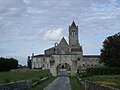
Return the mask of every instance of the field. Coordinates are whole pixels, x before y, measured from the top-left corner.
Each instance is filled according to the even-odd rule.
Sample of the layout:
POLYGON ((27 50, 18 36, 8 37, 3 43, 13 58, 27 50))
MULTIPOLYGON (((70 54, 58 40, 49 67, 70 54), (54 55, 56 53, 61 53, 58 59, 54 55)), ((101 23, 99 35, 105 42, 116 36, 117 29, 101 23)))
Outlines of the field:
POLYGON ((120 90, 120 75, 105 75, 103 76, 92 76, 84 78, 85 79, 92 81, 93 81, 98 84, 106 85, 111 86, 117 88, 119 88, 120 90))
POLYGON ((71 90, 84 90, 84 88, 82 84, 80 84, 80 81, 79 83, 76 77, 68 77, 70 78, 71 90))
POLYGON ((0 72, 0 83, 7 83, 13 81, 26 80, 32 80, 33 82, 39 80, 41 78, 46 77, 49 73, 49 71, 47 70, 38 70, 40 71, 36 71, 22 72, 0 72))

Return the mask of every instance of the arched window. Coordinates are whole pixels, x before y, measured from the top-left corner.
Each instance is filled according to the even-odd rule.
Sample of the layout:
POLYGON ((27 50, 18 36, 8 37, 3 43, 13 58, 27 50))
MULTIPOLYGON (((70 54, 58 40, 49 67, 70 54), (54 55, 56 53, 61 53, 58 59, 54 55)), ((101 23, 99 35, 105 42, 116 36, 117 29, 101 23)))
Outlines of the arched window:
POLYGON ((80 58, 76 59, 79 61, 80 61, 80 58))
POLYGON ((74 29, 72 32, 72 36, 75 36, 75 32, 76 33, 74 29))
POLYGON ((73 35, 71 36, 75 36, 75 30, 72 30, 71 34, 73 35))
POLYGON ((72 37, 74 33, 73 32, 72 30, 72 37))
POLYGON ((85 64, 82 65, 85 66, 85 64))
POLYGON ((91 66, 94 66, 92 63, 91 66))

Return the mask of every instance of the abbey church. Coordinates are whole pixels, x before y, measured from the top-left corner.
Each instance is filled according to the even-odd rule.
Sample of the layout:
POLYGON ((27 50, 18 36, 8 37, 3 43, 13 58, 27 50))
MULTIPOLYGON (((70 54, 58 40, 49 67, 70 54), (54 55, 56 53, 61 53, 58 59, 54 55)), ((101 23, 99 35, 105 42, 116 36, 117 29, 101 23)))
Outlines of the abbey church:
POLYGON ((55 47, 53 47, 49 49, 45 50, 45 55, 60 54, 82 54, 82 46, 80 46, 78 38, 78 26, 75 25, 74 20, 71 26, 69 26, 69 44, 67 43, 64 37, 62 38, 59 44, 57 43, 55 43, 55 47))
POLYGON ((69 27, 69 43, 67 43, 67 42, 64 37, 63 37, 59 43, 55 43, 54 45, 55 46, 48 49, 44 50, 44 54, 34 55, 33 53, 31 57, 28 57, 28 60, 31 60, 31 64, 32 68, 49 69, 53 76, 57 76, 58 71, 59 69, 63 69, 63 68, 67 69, 68 73, 69 73, 73 76, 78 72, 83 71, 87 68, 89 67, 93 67, 100 66, 100 65, 99 61, 100 57, 99 55, 83 55, 83 51, 82 47, 79 42, 78 29, 78 25, 77 27, 74 21, 73 21, 71 25, 69 27))

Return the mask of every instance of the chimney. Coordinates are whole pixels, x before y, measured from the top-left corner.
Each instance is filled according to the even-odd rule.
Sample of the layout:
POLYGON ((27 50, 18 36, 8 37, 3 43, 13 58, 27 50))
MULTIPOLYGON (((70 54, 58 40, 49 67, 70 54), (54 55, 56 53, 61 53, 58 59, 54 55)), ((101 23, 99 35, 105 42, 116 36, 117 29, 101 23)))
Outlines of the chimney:
POLYGON ((28 56, 28 60, 30 60, 30 56, 28 56))
POLYGON ((32 53, 32 58, 34 55, 34 53, 32 53))

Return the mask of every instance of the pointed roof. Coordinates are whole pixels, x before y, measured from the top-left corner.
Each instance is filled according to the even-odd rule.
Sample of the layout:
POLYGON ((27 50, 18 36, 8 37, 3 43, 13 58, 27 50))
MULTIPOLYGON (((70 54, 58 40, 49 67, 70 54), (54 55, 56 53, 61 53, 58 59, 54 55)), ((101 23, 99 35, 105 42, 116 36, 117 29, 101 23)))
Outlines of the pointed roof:
POLYGON ((76 27, 76 25, 73 19, 73 23, 72 21, 71 27, 76 27))
POLYGON ((60 42, 59 45, 62 44, 64 44, 68 45, 68 44, 65 39, 64 37, 63 37, 60 42))

